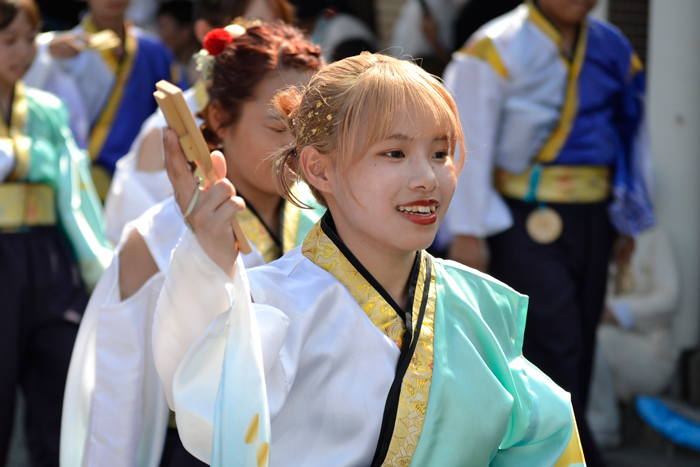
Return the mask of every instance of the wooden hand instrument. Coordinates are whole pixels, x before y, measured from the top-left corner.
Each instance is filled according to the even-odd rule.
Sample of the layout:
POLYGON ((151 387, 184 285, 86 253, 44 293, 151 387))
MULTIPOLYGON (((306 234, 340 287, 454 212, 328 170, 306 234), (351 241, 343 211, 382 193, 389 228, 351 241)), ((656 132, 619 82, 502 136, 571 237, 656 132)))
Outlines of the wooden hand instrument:
MULTIPOLYGON (((209 184, 213 184, 217 179, 212 163, 209 150, 198 126, 188 107, 180 88, 162 79, 156 84, 157 90, 154 94, 156 100, 165 117, 169 127, 177 133, 182 147, 188 161, 195 163, 204 175, 209 184)), ((237 219, 233 218, 231 225, 241 252, 248 255, 251 251, 251 247, 237 219)))
POLYGON ((86 48, 94 50, 101 51, 115 48, 121 46, 121 40, 114 31, 107 29, 90 35, 85 44, 86 48))

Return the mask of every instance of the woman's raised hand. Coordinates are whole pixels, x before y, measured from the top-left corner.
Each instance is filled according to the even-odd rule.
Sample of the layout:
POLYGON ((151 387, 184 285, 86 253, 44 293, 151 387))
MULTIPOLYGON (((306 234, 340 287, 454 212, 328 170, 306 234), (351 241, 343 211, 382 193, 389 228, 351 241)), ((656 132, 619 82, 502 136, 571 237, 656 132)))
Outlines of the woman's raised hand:
POLYGON ((211 157, 216 175, 217 181, 203 189, 199 187, 182 149, 176 132, 166 127, 163 134, 166 170, 174 190, 175 199, 182 213, 186 214, 186 219, 190 225, 199 243, 210 258, 232 278, 239 249, 230 223, 237 213, 245 209, 245 203, 242 198, 236 196, 235 188, 226 177, 226 163, 222 153, 218 151, 212 152, 211 157))

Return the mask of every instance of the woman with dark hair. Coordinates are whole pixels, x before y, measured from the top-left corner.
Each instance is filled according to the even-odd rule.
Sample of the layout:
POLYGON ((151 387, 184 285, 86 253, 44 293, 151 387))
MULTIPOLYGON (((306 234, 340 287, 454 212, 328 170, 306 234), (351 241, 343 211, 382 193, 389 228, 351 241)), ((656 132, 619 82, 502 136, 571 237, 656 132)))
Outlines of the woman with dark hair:
MULTIPOLYGON (((155 371, 151 350, 151 325, 157 299, 169 265, 170 253, 186 230, 180 211, 171 196, 126 226, 113 262, 101 280, 89 303, 69 372, 62 441, 62 465, 78 465, 109 458, 109 465, 166 466, 201 465, 182 446, 155 371)), ((306 82, 323 63, 319 48, 309 42, 299 30, 286 24, 253 22, 237 24, 211 31, 204 40, 205 52, 199 58, 210 101, 202 112, 206 137, 212 147, 220 148, 229 168, 227 176, 236 183, 249 206, 238 218, 254 250, 243 259, 249 266, 262 265, 277 258, 300 243, 307 232, 320 217, 318 210, 302 210, 281 198, 270 175, 272 168, 268 157, 274 149, 292 141, 269 104, 275 93, 286 86, 306 82)), ((297 196, 311 204, 312 196, 304 185, 296 185, 297 196)))
POLYGON ((0 278, 0 302, 2 306, 0 319, 0 465, 4 465, 13 424, 17 386, 21 387, 26 400, 25 420, 32 466, 58 466, 59 433, 64 386, 71 352, 81 318, 87 302, 87 291, 92 289, 111 259, 111 251, 105 238, 103 213, 90 177, 88 161, 73 139, 65 107, 56 96, 26 86, 20 81, 30 66, 36 52, 35 40, 40 20, 38 8, 33 0, 0 0, 0 108, 3 116, 0 125, 0 278))
MULTIPOLYGON (((115 175, 105 202, 108 239, 114 244, 118 243, 124 226, 137 218, 148 209, 172 195, 172 188, 164 168, 161 129, 166 123, 161 112, 157 110, 143 125, 127 154, 117 162, 115 175)), ((222 28, 238 17, 255 18, 265 22, 272 22, 280 20, 288 24, 294 24, 293 8, 286 0, 195 0, 193 6, 194 28, 197 38, 201 43, 208 32, 215 28, 222 28)), ((208 95, 204 81, 199 80, 183 94, 192 113, 197 115, 208 103, 208 95)))

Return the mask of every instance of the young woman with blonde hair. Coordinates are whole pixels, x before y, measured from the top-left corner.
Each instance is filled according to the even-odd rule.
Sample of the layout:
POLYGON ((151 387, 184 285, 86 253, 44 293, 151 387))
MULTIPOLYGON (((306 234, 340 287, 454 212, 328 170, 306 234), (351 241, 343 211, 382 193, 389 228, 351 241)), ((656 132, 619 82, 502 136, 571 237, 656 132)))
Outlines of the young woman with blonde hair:
POLYGON ((210 465, 419 466, 579 466, 584 464, 568 396, 520 354, 528 299, 484 274, 451 262, 433 258, 423 250, 431 244, 452 197, 460 168, 454 158, 455 149, 464 143, 454 100, 438 81, 414 64, 385 56, 366 53, 334 63, 316 74, 308 86, 284 91, 275 102, 295 140, 277 152, 274 169, 283 197, 299 202, 290 190, 290 178, 305 181, 328 211, 309 233, 301 246, 269 265, 245 271, 230 226, 230 218, 246 206, 231 183, 223 178, 204 191, 196 186, 173 132, 167 133, 166 162, 181 209, 186 207, 199 189, 188 223, 192 226, 175 250, 154 319, 154 359, 186 448, 210 465))

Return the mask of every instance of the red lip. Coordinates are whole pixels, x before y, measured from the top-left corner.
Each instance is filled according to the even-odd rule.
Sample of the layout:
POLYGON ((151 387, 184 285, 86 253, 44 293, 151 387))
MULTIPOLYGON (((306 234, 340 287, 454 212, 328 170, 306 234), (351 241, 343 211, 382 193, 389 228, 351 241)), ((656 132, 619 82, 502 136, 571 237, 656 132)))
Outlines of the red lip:
POLYGON ((401 205, 404 206, 438 206, 439 204, 438 200, 432 199, 425 199, 421 200, 417 200, 409 203, 403 204, 401 205))
POLYGON ((422 214, 413 213, 413 212, 400 211, 398 212, 408 220, 416 224, 421 225, 431 225, 437 221, 437 215, 434 211, 428 215, 422 214))

